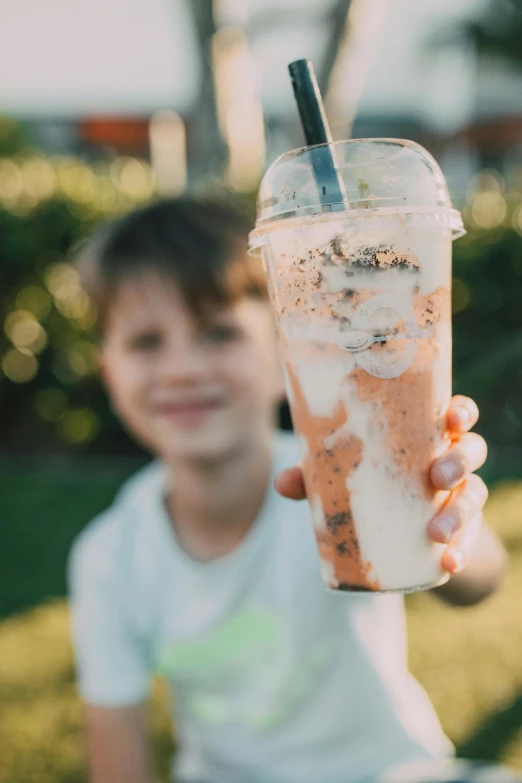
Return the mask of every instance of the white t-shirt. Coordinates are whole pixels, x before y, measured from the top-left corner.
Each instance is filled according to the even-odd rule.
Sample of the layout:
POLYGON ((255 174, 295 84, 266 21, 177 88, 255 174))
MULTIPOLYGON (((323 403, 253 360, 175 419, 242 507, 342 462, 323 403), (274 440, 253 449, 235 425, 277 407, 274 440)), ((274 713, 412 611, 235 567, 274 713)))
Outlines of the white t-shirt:
MULTIPOLYGON (((75 542, 69 563, 74 635, 81 695, 88 703, 100 706, 125 706, 147 699, 152 674, 161 673, 172 685, 174 722, 179 746, 174 771, 181 780, 217 783, 356 783, 373 779, 385 768, 407 760, 449 756, 453 751, 422 688, 408 672, 403 601, 399 595, 333 594, 324 588, 307 504, 282 499, 271 486, 259 516, 239 548, 210 563, 195 562, 178 545, 164 506, 166 471, 160 463, 152 463, 124 485, 111 508, 93 521, 75 542)), ((273 473, 296 463, 298 456, 295 438, 278 433, 274 441, 273 473)))

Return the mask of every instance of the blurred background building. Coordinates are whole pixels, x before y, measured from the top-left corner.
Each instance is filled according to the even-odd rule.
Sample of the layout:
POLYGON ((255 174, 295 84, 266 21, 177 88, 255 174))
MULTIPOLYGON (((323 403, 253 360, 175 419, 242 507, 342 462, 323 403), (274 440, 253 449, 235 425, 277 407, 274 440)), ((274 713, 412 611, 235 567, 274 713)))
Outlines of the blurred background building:
MULTIPOLYGON (((74 0, 20 0, 16 4, 4 0, 0 36, 0 111, 22 121, 32 145, 50 154, 76 154, 88 160, 117 153, 150 158, 154 148, 172 143, 178 152, 184 128, 189 181, 198 180, 204 173, 227 177, 239 189, 251 189, 266 161, 302 142, 286 70, 288 61, 309 55, 316 65, 336 137, 382 135, 416 138, 439 155, 458 198, 463 197, 463 183, 484 164, 502 167, 518 156, 522 102, 522 76, 511 61, 517 58, 517 47, 485 46, 479 20, 489 29, 487 0, 424 0, 421 4, 412 0, 243 0, 96 0, 89 4, 74 0), (163 131, 151 135, 151 120, 164 109, 178 113, 183 125, 163 119, 163 131)), ((502 38, 501 17, 519 16, 516 3, 497 0, 493 30, 502 38)), ((156 170, 161 169, 157 152, 152 157, 156 170)), ((179 187, 184 178, 172 173, 179 187)))

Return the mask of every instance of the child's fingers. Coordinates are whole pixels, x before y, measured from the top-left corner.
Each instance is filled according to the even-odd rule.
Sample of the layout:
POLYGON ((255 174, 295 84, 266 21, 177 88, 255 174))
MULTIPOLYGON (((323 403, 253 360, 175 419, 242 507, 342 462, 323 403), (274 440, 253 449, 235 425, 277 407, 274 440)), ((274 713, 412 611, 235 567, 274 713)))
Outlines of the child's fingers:
POLYGON ((275 480, 275 489, 284 497, 295 500, 301 500, 306 498, 306 492, 301 467, 297 466, 292 468, 285 470, 278 474, 275 480))
POLYGON ((456 442, 438 459, 433 463, 430 473, 431 482, 436 489, 447 490, 453 489, 460 484, 467 474, 472 473, 484 464, 487 456, 487 445, 483 438, 475 433, 466 433, 456 442))
POLYGON ((458 435, 467 432, 474 426, 479 417, 479 412, 476 403, 471 399, 462 395, 455 395, 452 399, 447 414, 447 427, 451 435, 458 435))
POLYGON ((487 487, 479 476, 473 474, 452 493, 449 500, 444 507, 430 522, 428 528, 428 533, 431 539, 437 542, 450 544, 459 531, 463 533, 469 523, 482 511, 488 496, 487 487))
POLYGON ((465 567, 470 558, 478 538, 483 522, 483 515, 481 511, 471 519, 466 524, 450 541, 441 558, 441 564, 444 569, 452 574, 459 572, 465 567))

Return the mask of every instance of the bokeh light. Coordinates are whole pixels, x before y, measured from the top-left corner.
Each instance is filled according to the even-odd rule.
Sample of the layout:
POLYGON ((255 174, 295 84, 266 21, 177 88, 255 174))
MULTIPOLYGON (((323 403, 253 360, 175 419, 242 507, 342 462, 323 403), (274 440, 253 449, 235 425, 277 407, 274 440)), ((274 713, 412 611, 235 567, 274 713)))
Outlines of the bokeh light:
POLYGON ((134 205, 151 199, 157 191, 157 181, 152 167, 148 161, 130 156, 119 156, 108 162, 99 161, 91 165, 71 156, 61 156, 47 157, 31 155, 11 158, 0 158, 0 206, 17 215, 26 215, 41 203, 57 196, 65 200, 69 211, 80 220, 90 220, 100 215, 123 212, 134 205))
POLYGON ((29 352, 23 352, 16 349, 11 349, 6 352, 2 360, 2 369, 5 376, 14 383, 25 383, 30 381, 36 376, 38 369, 38 362, 34 355, 29 352))
POLYGON ((51 308, 51 298, 46 290, 40 287, 33 285, 29 285, 20 289, 16 297, 16 309, 25 310, 33 314, 38 321, 42 321, 48 314, 51 308))
POLYGON ((68 398, 64 391, 58 388, 48 387, 38 391, 35 396, 34 401, 34 405, 36 413, 43 421, 54 422, 58 421, 65 411, 68 405, 68 398))
POLYGON ((88 303, 88 307, 85 313, 75 318, 75 324, 83 330, 83 331, 88 332, 94 327, 97 321, 97 309, 93 302, 89 298, 88 303))
POLYGON ((42 157, 37 158, 29 158, 20 163, 20 173, 22 178, 24 191, 28 194, 35 204, 42 200, 49 199, 54 195, 56 187, 56 175, 50 162, 42 157))
POLYGON ((471 293, 468 286, 461 279, 453 279, 452 288, 452 310, 454 314, 461 312, 467 308, 471 299, 471 293))
POLYGON ((91 169, 74 158, 69 158, 65 157, 58 160, 56 168, 56 173, 59 191, 66 197, 75 202, 85 204, 95 197, 96 191, 95 177, 91 169))
POLYGON ((4 325, 4 330, 6 335, 17 349, 21 350, 26 349, 33 353, 39 353, 47 346, 47 334, 31 312, 23 310, 15 310, 6 317, 4 325))
POLYGON ((66 318, 74 320, 82 318, 88 314, 90 301, 87 294, 80 285, 74 284, 67 284, 61 288, 59 292, 55 296, 55 303, 57 308, 66 318))
POLYGON ((55 296, 59 295, 60 287, 75 284, 79 284, 79 275, 72 265, 65 263, 59 263, 49 266, 45 273, 45 282, 50 292, 55 296))
POLYGON ((143 201, 148 199, 153 195, 155 188, 155 175, 150 165, 145 161, 130 157, 124 157, 123 156, 115 159, 111 165, 110 170, 110 177, 113 185, 127 197, 136 201, 143 201))
POLYGON ((483 191, 475 194, 471 200, 471 217, 474 224, 481 229, 491 229, 500 226, 504 221, 507 215, 507 204, 505 199, 501 193, 497 191, 483 191))
POLYGON ((77 409, 66 411, 60 418, 58 424, 58 431, 63 440, 71 444, 80 444, 89 442, 95 439, 100 429, 100 422, 98 417, 90 408, 77 408, 77 409))
POLYGON ((476 192, 491 192, 504 193, 506 185, 504 177, 502 176, 500 172, 494 169, 483 169, 470 179, 467 190, 467 196, 469 201, 476 192))
POLYGON ((0 160, 0 202, 3 207, 9 210, 15 207, 23 192, 23 178, 20 169, 13 160, 8 159, 0 160))
POLYGON ((86 341, 79 341, 71 348, 65 352, 66 360, 70 368, 78 378, 83 378, 96 372, 97 368, 97 351, 94 345, 86 341))
POLYGON ((56 350, 52 365, 53 375, 61 384, 72 385, 76 384, 81 380, 83 376, 77 372, 73 365, 72 367, 69 360, 69 349, 57 351, 56 350))
POLYGON ((108 174, 101 174, 99 177, 97 187, 97 207, 100 212, 105 214, 120 210, 120 203, 118 190, 108 174))
POLYGON ((516 207, 513 213, 512 219, 512 223, 513 227, 518 233, 522 235, 522 198, 521 203, 516 207))
POLYGON ((45 275, 45 281, 49 290, 53 295, 56 307, 67 319, 75 320, 84 318, 89 314, 90 308, 90 300, 87 294, 81 285, 79 276, 76 270, 70 264, 62 263, 58 263, 49 267, 45 275))
POLYGON ((496 170, 483 170, 472 179, 467 189, 467 207, 464 211, 465 220, 473 227, 482 230, 494 229, 504 225, 508 225, 513 219, 513 212, 517 209, 522 195, 512 192, 506 192, 506 183, 504 177, 496 170))

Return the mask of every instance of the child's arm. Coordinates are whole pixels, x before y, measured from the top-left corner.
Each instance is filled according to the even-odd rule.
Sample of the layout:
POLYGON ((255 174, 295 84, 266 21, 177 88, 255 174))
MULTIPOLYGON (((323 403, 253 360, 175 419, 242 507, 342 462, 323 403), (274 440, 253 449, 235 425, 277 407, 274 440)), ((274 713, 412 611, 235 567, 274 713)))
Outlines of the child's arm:
MULTIPOLYGON (((428 533, 433 540, 447 545, 442 557, 442 566, 452 574, 450 581, 432 592, 453 605, 468 605, 476 603, 494 592, 502 580, 506 564, 506 554, 503 546, 495 533, 483 525, 482 511, 487 499, 487 489, 483 481, 472 472, 482 466, 486 458, 487 448, 483 438, 469 431, 478 420, 478 409, 474 402, 467 397, 457 396, 452 400, 447 417, 447 430, 453 442, 449 450, 432 465, 430 480, 437 489, 453 491, 445 506, 429 524, 428 533)), ((276 480, 276 488, 283 496, 297 500, 304 499, 306 495, 301 469, 297 467, 281 473, 276 480)))
POLYGON ((145 716, 151 677, 146 641, 135 622, 132 610, 135 600, 128 572, 122 567, 120 527, 126 520, 112 510, 99 517, 76 541, 69 558, 68 572, 72 617, 72 626, 79 690, 86 707, 88 757, 91 783, 153 783, 149 768, 149 747, 145 716))
POLYGON ((507 552, 497 536, 492 530, 482 523, 482 518, 479 519, 480 530, 473 546, 471 553, 463 571, 453 574, 447 583, 433 590, 432 594, 436 595, 448 603, 457 606, 469 606, 477 603, 496 591, 502 580, 507 564, 507 552))
POLYGON ((150 754, 148 736, 146 725, 146 708, 145 703, 133 706, 120 708, 106 708, 87 706, 87 742, 89 774, 89 783, 152 783, 152 776, 150 770, 150 754))

